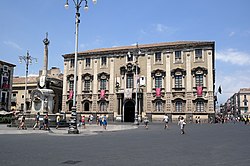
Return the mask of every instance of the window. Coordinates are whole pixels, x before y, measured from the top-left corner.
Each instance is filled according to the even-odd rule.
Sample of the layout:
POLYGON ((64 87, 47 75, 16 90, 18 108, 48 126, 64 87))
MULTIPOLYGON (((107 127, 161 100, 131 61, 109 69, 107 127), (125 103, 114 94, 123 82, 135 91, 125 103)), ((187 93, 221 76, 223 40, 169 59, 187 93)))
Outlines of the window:
POLYGON ((175 75, 175 88, 182 88, 182 76, 181 75, 177 75, 176 77, 175 75))
POLYGON ((100 111, 105 112, 103 111, 107 111, 107 106, 106 102, 101 102, 100 105, 100 111))
POLYGON ((89 111, 90 109, 89 103, 87 102, 85 102, 84 105, 84 111, 89 111))
POLYGON ((126 88, 133 88, 134 82, 133 74, 127 74, 127 77, 126 88))
POLYGON ((107 61, 107 57, 101 57, 101 66, 106 66, 107 61))
POLYGON ((1 97, 1 102, 4 103, 6 102, 7 93, 6 92, 2 92, 1 97))
POLYGON ((162 101, 157 101, 156 104, 156 111, 159 112, 163 111, 162 106, 162 101))
POLYGON ((162 88, 162 76, 156 76, 155 79, 155 88, 162 88))
POLYGON ((203 75, 201 74, 197 74, 195 78, 196 78, 196 87, 199 86, 203 86, 203 75))
POLYGON ((195 49, 195 59, 198 60, 202 59, 202 49, 195 49))
POLYGON ((155 55, 155 62, 161 62, 161 52, 156 52, 155 55))
POLYGON ((90 58, 86 58, 86 65, 84 66, 89 67, 90 67, 91 61, 91 59, 90 58))
POLYGON ((181 62, 181 51, 175 51, 175 62, 181 62))
POLYGON ((204 102, 200 101, 199 100, 196 104, 196 111, 199 112, 204 112, 204 102))
POLYGON ((176 101, 175 108, 176 112, 182 112, 182 102, 180 101, 176 101))
POLYGON ((71 59, 70 62, 70 68, 73 68, 74 66, 74 64, 75 60, 73 59, 71 59))
POLYGON ((106 90, 106 86, 107 80, 105 79, 101 79, 100 82, 100 89, 102 90, 106 90))
POLYGON ((73 90, 74 82, 73 81, 69 81, 69 90, 73 90))
POLYGON ((84 89, 86 91, 90 91, 90 80, 85 80, 84 89))

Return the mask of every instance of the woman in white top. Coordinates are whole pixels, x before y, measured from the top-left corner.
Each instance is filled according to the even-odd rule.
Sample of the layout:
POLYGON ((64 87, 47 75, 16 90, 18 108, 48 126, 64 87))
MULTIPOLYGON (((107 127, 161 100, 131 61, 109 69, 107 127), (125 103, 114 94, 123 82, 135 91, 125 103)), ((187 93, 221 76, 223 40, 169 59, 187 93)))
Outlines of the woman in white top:
POLYGON ((181 117, 178 123, 179 126, 180 124, 181 134, 182 134, 186 133, 184 132, 184 128, 186 123, 184 119, 184 117, 181 117))

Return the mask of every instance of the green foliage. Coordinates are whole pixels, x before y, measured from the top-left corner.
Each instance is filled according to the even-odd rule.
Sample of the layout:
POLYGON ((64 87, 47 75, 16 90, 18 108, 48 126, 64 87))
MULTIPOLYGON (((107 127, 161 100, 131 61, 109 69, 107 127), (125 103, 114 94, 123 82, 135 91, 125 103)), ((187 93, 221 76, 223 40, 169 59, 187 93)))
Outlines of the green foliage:
POLYGON ((0 117, 0 123, 6 124, 11 123, 11 119, 13 118, 10 117, 0 117))

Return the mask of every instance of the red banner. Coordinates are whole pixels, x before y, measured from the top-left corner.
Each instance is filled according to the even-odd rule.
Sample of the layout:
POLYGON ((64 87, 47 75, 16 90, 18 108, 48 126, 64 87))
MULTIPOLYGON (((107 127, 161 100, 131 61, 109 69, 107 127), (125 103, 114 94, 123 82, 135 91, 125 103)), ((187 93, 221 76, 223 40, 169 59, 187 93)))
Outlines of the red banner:
POLYGON ((197 86, 197 96, 202 96, 202 86, 197 86))
POLYGON ((160 97, 161 95, 161 88, 156 88, 156 97, 160 97))
POLYGON ((9 89, 9 84, 3 83, 2 85, 2 89, 9 89))
POLYGON ((105 98, 105 90, 101 90, 100 97, 101 98, 105 98))
POLYGON ((71 100, 73 96, 73 90, 70 90, 69 96, 68 100, 71 100))

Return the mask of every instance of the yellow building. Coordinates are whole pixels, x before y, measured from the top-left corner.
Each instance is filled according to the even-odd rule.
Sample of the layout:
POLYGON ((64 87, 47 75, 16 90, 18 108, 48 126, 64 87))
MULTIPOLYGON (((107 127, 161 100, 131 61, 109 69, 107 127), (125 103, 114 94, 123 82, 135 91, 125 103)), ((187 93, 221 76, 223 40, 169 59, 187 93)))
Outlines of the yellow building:
MULTIPOLYGON (((107 114, 110 120, 115 120, 127 122, 133 122, 137 115, 140 121, 145 115, 152 120, 162 120, 164 114, 168 114, 172 121, 177 120, 179 116, 184 116, 186 119, 191 120, 199 116, 203 121, 207 121, 210 117, 214 117, 214 101, 215 69, 214 65, 215 42, 211 42, 181 41, 182 42, 171 42, 119 47, 96 49, 78 53, 77 68, 77 78, 76 103, 77 112, 86 115, 92 114, 97 115, 107 114)), ((64 70, 63 89, 62 110, 69 113, 73 104, 72 99, 74 79, 74 53, 63 55, 64 59, 64 70)))

